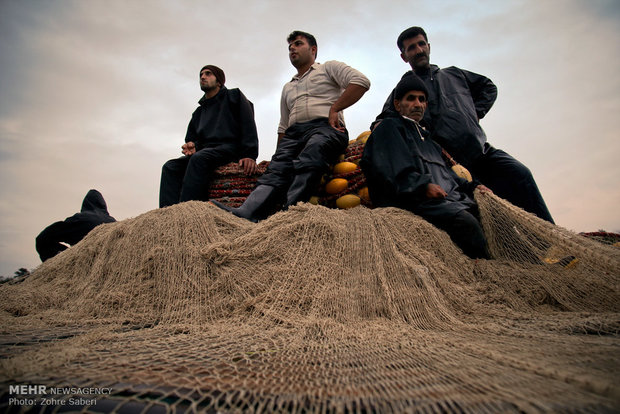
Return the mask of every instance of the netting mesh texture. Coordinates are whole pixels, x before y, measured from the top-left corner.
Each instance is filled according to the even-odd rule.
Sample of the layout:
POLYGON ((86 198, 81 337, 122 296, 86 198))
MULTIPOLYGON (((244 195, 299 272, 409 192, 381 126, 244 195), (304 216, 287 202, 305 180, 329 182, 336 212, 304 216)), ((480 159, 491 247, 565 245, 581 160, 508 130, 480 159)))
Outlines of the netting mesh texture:
MULTIPOLYGON (((135 218, 99 226, 79 244, 42 264, 24 282, 0 286, 0 350, 0 410, 61 410, 68 407, 19 407, 9 404, 10 384, 45 384, 56 387, 108 387, 113 391, 70 408, 93 412, 477 412, 615 412, 620 406, 620 298, 619 291, 620 251, 542 221, 492 195, 476 195, 493 260, 470 260, 452 243, 448 235, 413 214, 393 208, 336 210, 304 203, 254 225, 206 203, 190 202, 148 212, 135 218)), ((63 394, 58 399, 77 397, 63 394)))

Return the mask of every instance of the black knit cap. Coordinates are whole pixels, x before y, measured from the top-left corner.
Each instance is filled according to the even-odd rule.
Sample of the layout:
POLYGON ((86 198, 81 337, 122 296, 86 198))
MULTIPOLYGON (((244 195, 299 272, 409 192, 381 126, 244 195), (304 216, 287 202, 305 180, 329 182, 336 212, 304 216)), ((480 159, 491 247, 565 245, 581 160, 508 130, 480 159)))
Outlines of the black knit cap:
POLYGON ((411 74, 404 76, 395 88, 394 97, 396 100, 400 100, 409 92, 413 90, 423 92, 428 99, 428 92, 426 87, 423 81, 415 74, 411 73, 411 74))
POLYGON ((203 70, 208 69, 213 73, 216 78, 216 79, 220 84, 222 87, 225 83, 225 75, 223 71, 223 70, 216 66, 212 65, 206 65, 200 70, 200 74, 203 70))

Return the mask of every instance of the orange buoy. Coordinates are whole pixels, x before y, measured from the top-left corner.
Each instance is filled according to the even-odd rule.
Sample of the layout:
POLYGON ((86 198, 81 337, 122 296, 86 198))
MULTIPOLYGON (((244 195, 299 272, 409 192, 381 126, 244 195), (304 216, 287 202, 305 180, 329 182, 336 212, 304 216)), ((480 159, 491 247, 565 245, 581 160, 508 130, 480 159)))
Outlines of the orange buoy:
POLYGON ((366 143, 367 140, 371 133, 371 131, 364 131, 366 132, 362 132, 357 138, 356 141, 364 143, 366 143))
POLYGON ((454 172, 460 177, 465 179, 469 182, 472 182, 472 177, 470 173, 465 167, 460 164, 456 164, 451 167, 454 172))
POLYGON ((363 200, 367 202, 370 202, 370 199, 368 187, 362 187, 358 192, 358 196, 363 200))
POLYGON ((336 201, 336 206, 341 209, 347 209, 355 207, 361 205, 361 198, 353 194, 346 194, 346 195, 339 197, 336 201))
POLYGON ((334 166, 333 170, 334 174, 343 174, 352 172, 356 170, 358 166, 354 163, 350 162, 339 162, 334 166))
POLYGON ((329 194, 337 194, 345 190, 348 186, 348 182, 346 179, 342 178, 334 178, 327 183, 325 187, 325 191, 329 194))

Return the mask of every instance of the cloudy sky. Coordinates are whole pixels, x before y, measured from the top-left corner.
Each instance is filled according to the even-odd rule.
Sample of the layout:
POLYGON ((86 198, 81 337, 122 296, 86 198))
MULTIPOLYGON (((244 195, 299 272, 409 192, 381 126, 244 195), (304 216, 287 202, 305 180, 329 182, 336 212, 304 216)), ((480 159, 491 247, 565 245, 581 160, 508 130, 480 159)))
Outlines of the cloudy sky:
POLYGON ((103 192, 111 214, 120 220, 133 217, 157 207, 161 164, 179 155, 187 124, 201 94, 198 88, 198 70, 205 64, 219 65, 226 73, 228 87, 239 87, 255 105, 260 142, 260 160, 269 159, 275 148, 281 87, 295 73, 287 58, 286 34, 296 29, 312 32, 319 42, 318 61, 341 60, 365 73, 372 81, 371 89, 358 104, 344 112, 352 138, 367 129, 389 92, 408 67, 400 59, 394 40, 403 29, 416 24, 426 28, 432 48, 431 61, 440 66, 458 66, 490 77, 499 86, 499 99, 482 123, 490 142, 530 166, 557 225, 576 231, 620 231, 620 162, 620 4, 617 0, 397 1, 318 0, 304 3, 277 0, 216 2, 209 0, 0 0, 0 275, 10 275, 20 267, 35 268, 39 263, 33 240, 43 228, 78 211, 86 191, 93 187, 103 192))

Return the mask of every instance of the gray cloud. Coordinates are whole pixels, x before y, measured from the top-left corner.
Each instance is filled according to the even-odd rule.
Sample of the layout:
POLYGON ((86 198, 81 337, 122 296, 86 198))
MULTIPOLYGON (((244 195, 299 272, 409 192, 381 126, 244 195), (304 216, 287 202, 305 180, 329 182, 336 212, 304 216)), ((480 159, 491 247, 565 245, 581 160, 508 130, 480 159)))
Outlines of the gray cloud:
POLYGON ((372 88, 358 104, 344 112, 351 137, 364 131, 381 107, 390 90, 407 68, 398 55, 394 40, 405 27, 418 24, 426 28, 432 45, 432 60, 441 66, 455 65, 490 76, 500 88, 499 100, 483 122, 491 143, 513 154, 531 168, 558 224, 577 231, 620 230, 620 220, 616 212, 620 196, 617 187, 620 169, 617 165, 619 114, 620 22, 617 1, 552 1, 470 2, 450 1, 426 3, 393 0, 386 3, 316 1, 303 9, 286 1, 212 3, 199 1, 4 1, 0 3, 0 90, 0 176, 0 274, 10 274, 19 267, 34 267, 39 263, 34 249, 34 236, 47 225, 76 212, 87 189, 99 188, 108 202, 111 214, 120 219, 136 216, 157 206, 160 168, 163 162, 178 155, 189 117, 201 95, 197 85, 199 67, 210 62, 225 69, 228 87, 239 87, 254 102, 261 145, 260 159, 269 159, 274 150, 281 87, 294 74, 286 55, 286 35, 295 28, 315 33, 319 43, 319 61, 338 59, 358 68, 371 77, 372 88))

